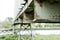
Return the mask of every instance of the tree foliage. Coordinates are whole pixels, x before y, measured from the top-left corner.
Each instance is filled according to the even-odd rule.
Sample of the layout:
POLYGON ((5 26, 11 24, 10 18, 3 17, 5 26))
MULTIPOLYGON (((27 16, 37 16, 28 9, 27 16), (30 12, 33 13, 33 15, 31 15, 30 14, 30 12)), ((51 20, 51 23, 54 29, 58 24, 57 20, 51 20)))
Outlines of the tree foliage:
POLYGON ((0 24, 1 25, 3 25, 1 26, 7 28, 11 27, 13 19, 14 18, 8 17, 7 16, 6 20, 2 21, 0 24))

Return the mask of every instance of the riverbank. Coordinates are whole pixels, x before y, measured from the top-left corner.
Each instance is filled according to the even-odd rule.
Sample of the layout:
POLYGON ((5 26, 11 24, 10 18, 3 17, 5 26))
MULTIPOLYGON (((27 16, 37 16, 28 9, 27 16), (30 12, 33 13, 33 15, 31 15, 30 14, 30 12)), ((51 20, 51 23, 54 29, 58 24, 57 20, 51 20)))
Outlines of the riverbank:
MULTIPOLYGON (((32 39, 35 40, 60 40, 60 35, 39 35, 37 34, 33 36, 32 39)), ((9 34, 11 35, 0 36, 0 40, 18 40, 18 35, 13 35, 9 34)), ((22 35, 21 38, 21 40, 24 39, 22 40, 31 40, 31 36, 27 35, 22 35), (27 39, 27 38, 28 38, 29 39, 27 39)))

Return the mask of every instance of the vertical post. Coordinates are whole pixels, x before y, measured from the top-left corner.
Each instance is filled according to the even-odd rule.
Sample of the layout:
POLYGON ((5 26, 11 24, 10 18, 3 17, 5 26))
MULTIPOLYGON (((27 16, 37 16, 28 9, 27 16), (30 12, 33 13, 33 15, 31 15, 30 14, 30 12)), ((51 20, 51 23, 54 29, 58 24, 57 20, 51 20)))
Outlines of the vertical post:
POLYGON ((31 24, 30 24, 31 36, 31 40, 33 40, 32 29, 31 24))
POLYGON ((18 30, 19 34, 18 36, 18 40, 21 40, 21 27, 19 23, 19 25, 20 29, 18 30))
POLYGON ((13 27, 13 36, 15 32, 15 30, 14 25, 13 27))
POLYGON ((20 34, 19 37, 20 35, 20 40, 21 40, 21 29, 22 25, 21 23, 20 30, 20 34))

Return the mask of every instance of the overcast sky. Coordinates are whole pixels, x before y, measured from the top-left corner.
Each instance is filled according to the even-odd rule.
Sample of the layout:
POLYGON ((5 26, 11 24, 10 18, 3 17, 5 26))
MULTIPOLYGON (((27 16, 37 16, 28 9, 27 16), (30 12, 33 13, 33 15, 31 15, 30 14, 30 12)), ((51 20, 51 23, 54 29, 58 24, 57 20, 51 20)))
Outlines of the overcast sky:
POLYGON ((0 21, 2 21, 7 17, 14 17, 14 10, 15 0, 0 0, 0 21))

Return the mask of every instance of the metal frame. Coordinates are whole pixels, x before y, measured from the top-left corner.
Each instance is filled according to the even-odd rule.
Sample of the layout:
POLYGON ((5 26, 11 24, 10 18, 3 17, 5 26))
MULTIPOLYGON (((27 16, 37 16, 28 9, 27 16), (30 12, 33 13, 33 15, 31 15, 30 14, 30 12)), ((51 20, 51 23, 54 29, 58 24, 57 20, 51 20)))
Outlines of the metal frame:
MULTIPOLYGON (((13 25, 15 26, 19 24, 20 30, 17 30, 20 32, 18 38, 18 40, 22 40, 20 39, 22 38, 21 31, 25 31, 25 30, 29 33, 30 31, 30 35, 29 35, 31 38, 30 40, 32 40, 32 38, 33 37, 32 34, 32 28, 30 23, 18 23, 13 25), (25 27, 28 27, 26 28, 22 25, 29 25, 25 27), (22 29, 22 27, 23 27, 23 28, 22 29), (28 31, 28 29, 29 29, 29 30, 28 31)), ((13 31, 15 32, 14 28, 13 31)))

